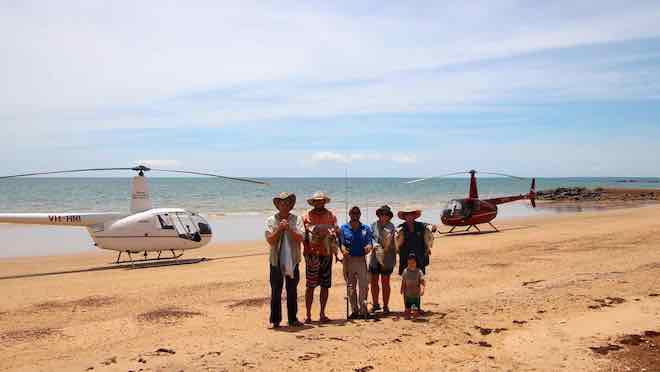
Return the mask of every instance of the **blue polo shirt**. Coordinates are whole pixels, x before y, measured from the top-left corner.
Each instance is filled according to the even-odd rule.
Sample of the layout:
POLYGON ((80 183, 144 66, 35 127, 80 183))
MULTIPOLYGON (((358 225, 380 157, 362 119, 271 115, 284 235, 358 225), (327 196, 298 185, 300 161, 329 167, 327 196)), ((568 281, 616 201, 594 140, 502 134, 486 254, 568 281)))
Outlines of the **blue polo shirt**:
POLYGON ((354 231, 351 227, 350 222, 342 225, 340 229, 341 231, 340 237, 342 245, 348 249, 351 256, 365 256, 365 247, 373 242, 373 233, 369 225, 363 224, 362 223, 358 230, 354 231))

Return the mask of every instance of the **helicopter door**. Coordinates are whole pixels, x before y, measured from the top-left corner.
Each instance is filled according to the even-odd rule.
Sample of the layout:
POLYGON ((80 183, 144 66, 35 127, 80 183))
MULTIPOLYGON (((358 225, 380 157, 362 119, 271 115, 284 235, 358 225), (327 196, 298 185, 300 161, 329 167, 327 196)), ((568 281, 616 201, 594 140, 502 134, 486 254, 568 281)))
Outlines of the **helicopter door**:
POLYGON ((172 218, 176 230, 180 238, 182 238, 198 242, 202 240, 197 226, 187 214, 183 213, 176 213, 174 218, 172 218))

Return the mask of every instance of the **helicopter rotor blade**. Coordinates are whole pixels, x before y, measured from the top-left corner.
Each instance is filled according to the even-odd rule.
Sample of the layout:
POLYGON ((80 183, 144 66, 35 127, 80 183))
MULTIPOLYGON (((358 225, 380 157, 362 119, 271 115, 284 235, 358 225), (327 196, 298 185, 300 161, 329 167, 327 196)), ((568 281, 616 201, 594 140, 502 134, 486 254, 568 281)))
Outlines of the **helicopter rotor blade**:
POLYGON ((515 176, 511 175, 502 173, 492 172, 485 172, 479 171, 476 173, 488 174, 493 175, 497 175, 511 178, 519 180, 523 180, 527 178, 523 177, 515 176))
POLYGON ((197 175, 215 177, 225 179, 252 183, 270 186, 268 182, 261 181, 244 178, 231 177, 214 174, 208 173, 188 171, 175 170, 157 169, 151 168, 152 171, 164 172, 177 173, 197 175))
POLYGON ((208 173, 187 171, 159 169, 154 169, 141 165, 133 167, 98 168, 92 168, 69 170, 65 170, 42 172, 37 172, 20 174, 5 176, 0 176, 0 180, 13 178, 34 176, 73 173, 104 171, 112 171, 129 170, 141 172, 153 171, 164 172, 178 173, 198 175, 214 177, 238 181, 266 185, 271 185, 267 182, 254 180, 244 178, 230 177, 208 173))
POLYGON ((136 170, 133 168, 87 168, 89 169, 65 170, 58 171, 40 172, 30 173, 13 175, 5 176, 0 176, 0 179, 7 179, 12 178, 33 176, 42 175, 58 174, 71 173, 89 172, 98 171, 106 171, 129 170, 136 170))
POLYGON ((419 182, 422 182, 431 179, 445 177, 454 175, 465 174, 470 172, 463 171, 461 172, 455 172, 441 175, 424 178, 417 179, 410 181, 403 182, 405 183, 403 184, 411 184, 419 182))

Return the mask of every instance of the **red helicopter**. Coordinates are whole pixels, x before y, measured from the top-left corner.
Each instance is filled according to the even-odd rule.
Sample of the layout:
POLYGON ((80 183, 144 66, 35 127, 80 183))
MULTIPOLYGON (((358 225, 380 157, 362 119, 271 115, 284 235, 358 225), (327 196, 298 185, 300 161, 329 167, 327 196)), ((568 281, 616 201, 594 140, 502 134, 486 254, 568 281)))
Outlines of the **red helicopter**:
MULTIPOLYGON (((442 175, 433 178, 470 173, 470 185, 469 196, 464 199, 455 199, 448 202, 447 206, 443 211, 441 220, 444 225, 451 226, 451 228, 447 233, 452 233, 456 227, 464 226, 468 226, 466 230, 460 232, 466 232, 474 227, 477 231, 482 232, 477 225, 487 223, 496 231, 500 231, 490 222, 497 217, 498 205, 524 199, 529 199, 531 203, 532 207, 536 208, 535 197, 536 199, 535 180, 533 177, 529 193, 524 194, 487 199, 479 199, 477 189, 476 170, 471 170, 466 172, 458 172, 442 175)), ((479 172, 479 173, 504 176, 522 180, 523 178, 500 173, 488 172, 479 172)), ((420 182, 429 179, 425 178, 406 182, 411 183, 420 182)))

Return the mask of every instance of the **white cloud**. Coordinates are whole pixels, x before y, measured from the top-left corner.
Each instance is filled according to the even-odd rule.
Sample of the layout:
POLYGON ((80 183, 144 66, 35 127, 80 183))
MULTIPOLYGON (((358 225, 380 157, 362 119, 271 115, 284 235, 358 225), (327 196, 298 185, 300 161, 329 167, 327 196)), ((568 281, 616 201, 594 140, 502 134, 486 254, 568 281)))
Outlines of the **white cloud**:
MULTIPOLYGON (((60 115, 104 109, 142 107, 157 104, 177 126, 190 121, 213 125, 230 120, 254 120, 292 115, 324 115, 330 112, 352 113, 389 111, 410 112, 429 106, 481 103, 485 97, 498 98, 497 92, 517 82, 535 83, 512 72, 508 75, 461 74, 454 71, 436 77, 396 78, 399 73, 512 56, 548 49, 660 36, 658 17, 660 3, 568 2, 527 6, 518 2, 385 5, 366 10, 350 3, 339 6, 291 6, 258 2, 197 2, 184 7, 177 3, 147 2, 22 2, 0 4, 0 113, 21 118, 16 125, 24 127, 32 118, 38 128, 76 124, 60 115), (201 112, 199 102, 170 106, 168 99, 206 91, 227 91, 227 96, 210 100, 201 112), (373 79, 376 83, 337 89, 325 86, 315 89, 282 89, 297 82, 317 83, 354 80, 373 79), (263 93, 277 101, 262 108, 263 93), (247 96, 231 96, 236 89, 249 91, 247 96)), ((110 128, 131 126, 144 121, 138 112, 107 121, 95 120, 90 125, 110 128)), ((563 71, 543 75, 533 71, 542 84, 556 81, 563 71)))

